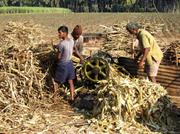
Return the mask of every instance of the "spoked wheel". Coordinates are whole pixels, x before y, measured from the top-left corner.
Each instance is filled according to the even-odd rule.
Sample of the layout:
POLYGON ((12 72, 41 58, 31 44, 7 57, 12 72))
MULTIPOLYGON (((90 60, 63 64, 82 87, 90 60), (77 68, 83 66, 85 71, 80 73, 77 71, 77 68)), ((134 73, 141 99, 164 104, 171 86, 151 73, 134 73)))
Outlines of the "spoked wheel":
POLYGON ((96 57, 91 59, 90 59, 85 62, 83 67, 83 71, 86 78, 91 81, 94 82, 98 82, 98 81, 107 79, 109 75, 109 66, 107 61, 101 58, 96 57))

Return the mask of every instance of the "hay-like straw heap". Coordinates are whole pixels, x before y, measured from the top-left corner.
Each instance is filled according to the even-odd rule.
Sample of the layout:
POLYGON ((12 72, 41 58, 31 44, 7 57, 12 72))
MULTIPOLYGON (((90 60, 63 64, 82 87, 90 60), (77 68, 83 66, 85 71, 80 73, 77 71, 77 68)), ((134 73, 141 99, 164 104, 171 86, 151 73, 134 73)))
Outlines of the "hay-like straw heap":
POLYGON ((97 94, 96 102, 93 111, 93 117, 97 117, 95 118, 99 120, 94 120, 95 124, 99 126, 99 128, 105 131, 110 132, 112 131, 118 133, 130 133, 134 132, 139 133, 151 133, 150 129, 163 132, 166 132, 173 129, 172 121, 168 115, 172 105, 167 97, 167 92, 161 85, 152 83, 146 80, 142 80, 134 78, 132 79, 127 76, 120 74, 115 68, 111 67, 110 78, 108 81, 104 81, 94 90, 97 94), (141 122, 144 125, 140 125, 141 122))
POLYGON ((0 38, 0 116, 0 120, 1 124, 0 126, 1 130, 9 128, 13 128, 16 126, 21 125, 22 121, 20 118, 21 113, 26 112, 30 110, 32 104, 37 106, 38 104, 48 102, 43 100, 47 99, 47 94, 44 90, 48 88, 45 85, 45 78, 47 74, 44 72, 42 72, 42 68, 40 63, 41 53, 43 52, 45 57, 45 52, 50 51, 52 50, 45 45, 44 46, 40 45, 43 41, 43 35, 40 29, 40 26, 33 23, 28 22, 18 23, 13 22, 9 22, 6 26, 5 30, 1 33, 0 38), (20 116, 18 117, 14 115, 20 116))
MULTIPOLYGON (((107 35, 107 42, 104 44, 102 49, 107 52, 108 52, 112 55, 116 57, 117 56, 124 56, 131 57, 131 45, 133 42, 133 41, 135 38, 135 36, 133 40, 133 36, 128 33, 126 29, 126 26, 128 22, 125 21, 118 24, 115 24, 111 26, 108 27, 103 25, 100 26, 104 28, 104 33, 108 34, 107 35)), ((143 22, 141 22, 140 25, 145 29, 155 36, 156 38, 157 36, 162 34, 164 26, 164 24, 151 24, 143 22)), ((157 41, 160 46, 164 46, 165 45, 163 41, 158 38, 157 37, 157 41), (164 45, 161 45, 162 44, 164 45)))
POLYGON ((177 56, 179 55, 180 51, 180 40, 177 40, 172 42, 171 41, 170 45, 167 46, 163 49, 165 49, 164 56, 164 61, 168 63, 175 64, 177 63, 175 62, 180 62, 175 58, 179 58, 177 56))

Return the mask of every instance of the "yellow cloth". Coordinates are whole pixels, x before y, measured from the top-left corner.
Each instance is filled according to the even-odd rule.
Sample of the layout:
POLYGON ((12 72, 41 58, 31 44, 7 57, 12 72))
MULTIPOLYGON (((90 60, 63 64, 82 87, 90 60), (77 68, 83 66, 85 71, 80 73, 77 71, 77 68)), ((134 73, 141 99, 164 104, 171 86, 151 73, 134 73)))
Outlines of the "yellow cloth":
POLYGON ((148 65, 152 65, 153 62, 151 61, 154 60, 158 62, 160 62, 161 61, 163 57, 163 53, 157 43, 152 35, 147 31, 143 29, 139 29, 139 33, 137 37, 139 41, 139 44, 143 50, 145 48, 150 48, 150 50, 147 56, 147 57, 146 61, 148 65))

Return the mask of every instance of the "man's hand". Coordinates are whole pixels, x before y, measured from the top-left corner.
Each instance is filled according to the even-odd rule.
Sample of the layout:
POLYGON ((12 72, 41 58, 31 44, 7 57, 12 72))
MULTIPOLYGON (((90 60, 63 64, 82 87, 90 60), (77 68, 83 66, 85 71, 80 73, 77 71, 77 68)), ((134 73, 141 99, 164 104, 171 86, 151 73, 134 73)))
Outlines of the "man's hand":
POLYGON ((57 45, 53 44, 52 45, 53 49, 56 49, 57 47, 57 45))
POLYGON ((80 58, 80 64, 83 64, 84 62, 84 58, 80 58))
POLYGON ((138 64, 139 69, 140 68, 144 68, 143 67, 145 63, 144 61, 140 61, 138 64))
POLYGON ((84 62, 84 60, 80 60, 80 64, 83 64, 84 62))
POLYGON ((50 44, 51 42, 52 47, 54 47, 54 44, 52 38, 51 40, 50 44))
POLYGON ((135 54, 135 50, 133 48, 130 52, 130 54, 135 54))
POLYGON ((53 40, 51 40, 51 44, 53 49, 55 50, 57 48, 57 44, 55 44, 54 45, 53 40))

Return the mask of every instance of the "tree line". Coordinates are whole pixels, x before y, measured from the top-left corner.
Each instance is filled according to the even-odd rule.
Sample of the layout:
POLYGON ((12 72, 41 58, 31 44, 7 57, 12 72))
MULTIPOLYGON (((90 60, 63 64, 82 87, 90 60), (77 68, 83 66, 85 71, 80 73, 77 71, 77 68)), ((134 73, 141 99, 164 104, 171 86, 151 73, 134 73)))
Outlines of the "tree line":
POLYGON ((175 12, 179 13, 180 9, 180 0, 0 0, 0 6, 26 6, 55 7, 61 7, 68 8, 75 12, 152 12, 156 11, 163 12, 175 12))

